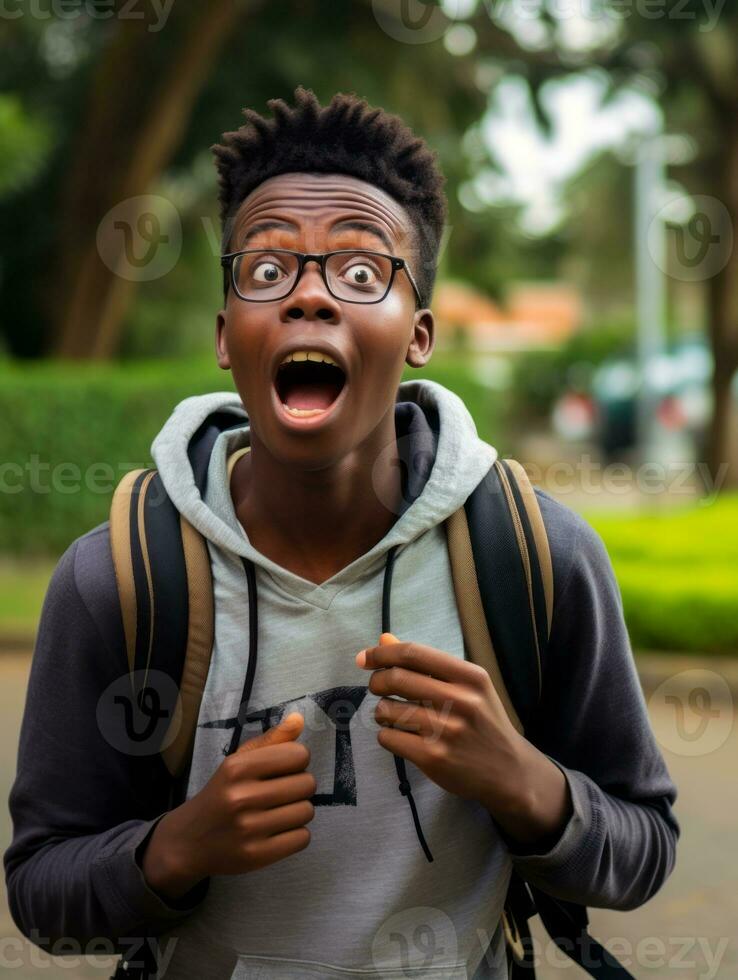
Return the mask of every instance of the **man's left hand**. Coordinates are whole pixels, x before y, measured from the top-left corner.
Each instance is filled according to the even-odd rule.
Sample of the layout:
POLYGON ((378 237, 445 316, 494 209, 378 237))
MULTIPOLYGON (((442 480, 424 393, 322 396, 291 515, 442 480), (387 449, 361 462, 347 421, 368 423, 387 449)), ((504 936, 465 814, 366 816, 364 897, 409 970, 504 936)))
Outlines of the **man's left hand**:
POLYGON ((378 647, 370 647, 356 656, 358 666, 374 671, 367 687, 380 698, 374 716, 381 727, 377 740, 387 750, 412 762, 438 785, 461 798, 479 801, 513 840, 528 844, 561 832, 572 810, 565 774, 554 763, 520 734, 512 723, 485 668, 424 644, 399 641, 392 633, 382 633, 378 647))

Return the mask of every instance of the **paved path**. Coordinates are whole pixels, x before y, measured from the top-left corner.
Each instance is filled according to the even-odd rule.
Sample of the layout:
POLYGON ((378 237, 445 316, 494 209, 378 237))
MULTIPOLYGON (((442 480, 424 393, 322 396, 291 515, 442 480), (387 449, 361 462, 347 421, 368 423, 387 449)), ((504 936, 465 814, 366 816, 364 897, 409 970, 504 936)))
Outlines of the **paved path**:
MULTIPOLYGON (((591 931, 617 951, 635 976, 653 980, 734 980, 738 975, 738 852, 736 834, 738 807, 738 781, 736 777, 738 734, 733 715, 734 694, 721 686, 718 670, 702 675, 686 675, 683 669, 665 685, 650 672, 646 683, 653 726, 680 794, 676 809, 683 829, 676 869, 660 893, 640 909, 625 913, 593 910, 591 931), (711 702, 697 700, 691 712, 689 698, 692 690, 707 691, 711 702), (701 724, 704 730, 698 739, 694 736, 701 724)), ((113 973, 109 959, 96 966, 81 959, 76 966, 68 958, 53 959, 20 937, 8 913, 4 887, 0 893, 0 970, 19 980, 45 976, 46 980, 101 980, 113 973)), ((0 780, 5 801, 15 772, 17 744, 30 659, 27 654, 4 653, 0 659, 0 718, 4 736, 0 741, 0 780)), ((557 980, 585 975, 568 961, 564 967, 557 966, 558 952, 544 943, 542 931, 534 927, 534 936, 540 941, 538 980, 557 980)), ((0 846, 4 852, 11 837, 10 819, 5 805, 0 810, 0 846)))

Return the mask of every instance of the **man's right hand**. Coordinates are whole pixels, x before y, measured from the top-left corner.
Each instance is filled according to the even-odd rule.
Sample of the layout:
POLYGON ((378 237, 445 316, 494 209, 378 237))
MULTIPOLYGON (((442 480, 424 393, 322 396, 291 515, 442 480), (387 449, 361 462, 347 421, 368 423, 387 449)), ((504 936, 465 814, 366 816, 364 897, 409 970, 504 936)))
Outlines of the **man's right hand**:
POLYGON ((316 792, 316 779, 306 769, 310 759, 310 748, 296 741, 304 727, 304 717, 294 711, 272 729, 248 740, 223 761, 209 781, 196 795, 168 813, 159 821, 143 853, 142 870, 148 885, 164 899, 177 899, 186 894, 203 878, 218 874, 240 874, 267 866, 307 847, 311 836, 306 824, 313 819, 315 811, 310 799, 316 792))

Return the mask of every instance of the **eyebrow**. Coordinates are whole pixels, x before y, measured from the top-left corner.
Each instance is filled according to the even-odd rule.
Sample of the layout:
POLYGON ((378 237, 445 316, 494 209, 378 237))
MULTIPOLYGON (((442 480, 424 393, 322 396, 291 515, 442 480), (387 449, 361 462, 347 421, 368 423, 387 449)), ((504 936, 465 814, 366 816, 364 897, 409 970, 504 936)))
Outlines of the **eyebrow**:
MULTIPOLYGON (((393 243, 382 228, 369 222, 356 219, 342 219, 332 226, 329 232, 333 233, 339 230, 351 230, 366 231, 380 240, 389 252, 393 252, 394 247, 393 243)), ((260 233, 271 230, 296 229, 297 227, 294 223, 277 219, 271 219, 258 222, 250 227, 241 240, 240 249, 246 248, 249 242, 260 233)))
POLYGON ((295 223, 274 219, 258 222, 249 229, 242 238, 240 248, 245 248, 251 239, 261 233, 269 230, 290 229, 296 229, 295 223))
POLYGON ((356 219, 344 219, 337 222, 331 229, 331 233, 340 230, 352 230, 365 231, 380 239, 389 252, 393 253, 395 247, 390 239, 382 228, 372 223, 356 219))

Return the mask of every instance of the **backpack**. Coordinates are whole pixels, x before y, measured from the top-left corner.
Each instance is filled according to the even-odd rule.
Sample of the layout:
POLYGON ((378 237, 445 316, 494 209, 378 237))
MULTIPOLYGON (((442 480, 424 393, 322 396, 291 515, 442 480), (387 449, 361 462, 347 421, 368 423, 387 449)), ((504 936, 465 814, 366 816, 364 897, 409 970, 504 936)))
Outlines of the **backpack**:
MULTIPOLYGON (((174 682, 170 696, 157 694, 160 709, 170 721, 158 754, 169 778, 169 809, 184 802, 200 705, 208 673, 214 634, 214 606, 209 554, 205 539, 172 504, 156 469, 137 469, 126 474, 115 488, 110 511, 110 538, 134 699, 141 699, 149 669, 165 672, 174 682), (133 678, 144 671, 144 681, 137 691, 133 678)), ((542 690, 543 668, 552 623, 553 575, 549 544, 535 492, 522 465, 515 460, 498 458, 464 504, 444 522, 456 600, 467 657, 487 670, 512 723, 523 734, 533 719, 542 690)), ((624 980, 633 976, 588 933, 587 907, 552 897, 527 882, 513 869, 502 915, 509 979, 535 978, 534 949, 527 921, 537 913, 553 942, 589 975, 602 980, 624 980)), ((229 412, 214 412, 193 435, 188 451, 196 484, 203 493, 212 446, 222 431, 244 424, 229 412)), ((156 973, 132 971, 122 960, 114 977, 150 977, 156 973)))

